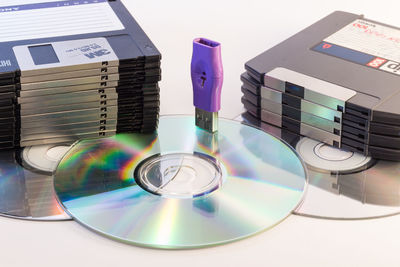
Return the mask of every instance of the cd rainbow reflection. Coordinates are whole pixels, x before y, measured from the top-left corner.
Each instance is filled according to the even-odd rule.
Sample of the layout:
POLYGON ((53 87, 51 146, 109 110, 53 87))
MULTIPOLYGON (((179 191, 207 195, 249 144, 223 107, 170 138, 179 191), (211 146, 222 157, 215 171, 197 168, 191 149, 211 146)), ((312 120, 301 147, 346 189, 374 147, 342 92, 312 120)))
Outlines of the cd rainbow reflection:
MULTIPOLYGON (((289 215, 301 202, 306 184, 306 175, 302 162, 294 151, 276 138, 252 127, 228 120, 220 120, 218 136, 212 136, 208 133, 196 128, 192 116, 168 116, 161 117, 158 133, 150 135, 138 134, 129 134, 117 135, 111 138, 80 141, 68 152, 60 163, 55 176, 55 188, 60 201, 72 217, 89 228, 114 239, 138 245, 162 248, 194 248, 221 244, 247 237, 274 226, 289 215), (223 180, 219 188, 199 196, 178 198, 155 194, 143 189, 136 181, 135 169, 148 158, 178 153, 193 155, 205 155, 221 165, 223 180), (255 156, 247 147, 255 147, 264 153, 262 158, 255 156)), ((187 166, 195 168, 196 162, 188 161, 187 166)), ((160 170, 163 168, 161 160, 160 170)))

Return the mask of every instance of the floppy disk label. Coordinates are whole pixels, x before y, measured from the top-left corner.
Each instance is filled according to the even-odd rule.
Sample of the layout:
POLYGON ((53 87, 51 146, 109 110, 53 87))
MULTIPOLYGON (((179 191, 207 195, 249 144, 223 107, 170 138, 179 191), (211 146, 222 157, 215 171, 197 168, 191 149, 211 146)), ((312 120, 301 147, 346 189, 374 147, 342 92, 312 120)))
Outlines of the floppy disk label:
POLYGON ((369 67, 400 75, 400 30, 398 29, 361 19, 357 19, 340 30, 331 35, 315 46, 312 50, 340 58, 369 67))
POLYGON ((109 4, 107 0, 82 0, 47 2, 31 3, 33 2, 28 0, 23 1, 19 1, 13 1, 14 5, 4 6, 11 3, 7 1, 0 4, 0 29, 2 33, 0 37, 0 42, 7 42, 43 38, 82 34, 121 30, 125 28, 109 4))

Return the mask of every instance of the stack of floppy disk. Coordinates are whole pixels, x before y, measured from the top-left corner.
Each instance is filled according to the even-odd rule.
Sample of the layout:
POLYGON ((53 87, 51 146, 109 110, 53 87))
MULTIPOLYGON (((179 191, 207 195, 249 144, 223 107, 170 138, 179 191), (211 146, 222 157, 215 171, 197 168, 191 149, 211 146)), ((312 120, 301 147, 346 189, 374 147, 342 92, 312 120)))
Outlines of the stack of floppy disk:
POLYGON ((159 107, 160 54, 140 27, 125 8, 120 1, 97 1, 61 1, 11 6, 0 10, 0 22, 10 29, 0 34, 0 148, 23 147, 32 145, 71 142, 78 139, 109 136, 119 132, 149 132, 155 130, 158 121, 159 107))
POLYGON ((243 96, 242 101, 246 109, 260 120, 291 131, 297 134, 309 137, 336 147, 365 154, 379 159, 400 160, 400 62, 399 44, 400 30, 395 28, 365 19, 361 16, 343 12, 335 12, 330 15, 246 63, 246 73, 241 75, 243 96))

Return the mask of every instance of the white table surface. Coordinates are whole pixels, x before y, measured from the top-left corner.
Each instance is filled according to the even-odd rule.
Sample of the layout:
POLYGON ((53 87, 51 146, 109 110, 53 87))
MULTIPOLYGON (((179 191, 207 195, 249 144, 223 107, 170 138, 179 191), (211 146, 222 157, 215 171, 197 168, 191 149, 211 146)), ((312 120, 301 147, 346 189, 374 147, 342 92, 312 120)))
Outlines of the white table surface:
MULTIPOLYGON (((250 238, 231 244, 205 249, 182 251, 170 251, 140 248, 113 241, 93 233, 73 221, 61 222, 35 222, 18 220, 0 217, 0 267, 17 266, 105 266, 109 267, 132 266, 299 266, 400 266, 400 216, 372 220, 350 221, 341 221, 314 219, 297 216, 291 216, 272 229, 250 238)), ((202 36, 219 41, 223 44, 223 56, 225 75, 221 116, 234 119, 242 110, 239 75, 244 71, 244 63, 253 57, 335 10, 341 10, 365 15, 369 18, 389 24, 400 26, 400 2, 396 0, 389 1, 333 0, 317 1, 221 0, 183 1, 173 0, 141 1, 124 0, 125 4, 162 53, 163 80, 160 84, 161 88, 161 114, 172 114, 193 113, 190 74, 191 42, 193 38, 202 36)))

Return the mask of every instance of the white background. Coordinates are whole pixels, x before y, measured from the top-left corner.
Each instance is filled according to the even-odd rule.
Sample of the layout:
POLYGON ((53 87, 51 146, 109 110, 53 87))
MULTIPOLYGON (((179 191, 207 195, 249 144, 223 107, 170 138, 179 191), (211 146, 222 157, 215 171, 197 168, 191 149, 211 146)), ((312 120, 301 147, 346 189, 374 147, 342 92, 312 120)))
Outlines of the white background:
MULTIPOLYGON (((0 217, 0 266, 70 266, 194 266, 373 266, 400 266, 400 216, 381 219, 358 221, 338 221, 314 219, 296 216, 291 216, 271 230, 239 242, 212 248, 183 251, 169 251, 140 248, 115 242, 93 233, 74 222, 33 222, 4 218, 0 217)), ((400 26, 400 4, 399 0, 387 1, 325 0, 317 1, 259 0, 238 1, 226 0, 179 1, 178 0, 140 1, 125 0, 125 4, 162 53, 163 82, 161 82, 162 114, 193 113, 190 75, 191 42, 193 38, 202 36, 222 42, 225 77, 221 116, 231 118, 236 117, 242 111, 239 75, 243 72, 246 61, 337 9, 364 15, 368 18, 394 25, 400 26)))

